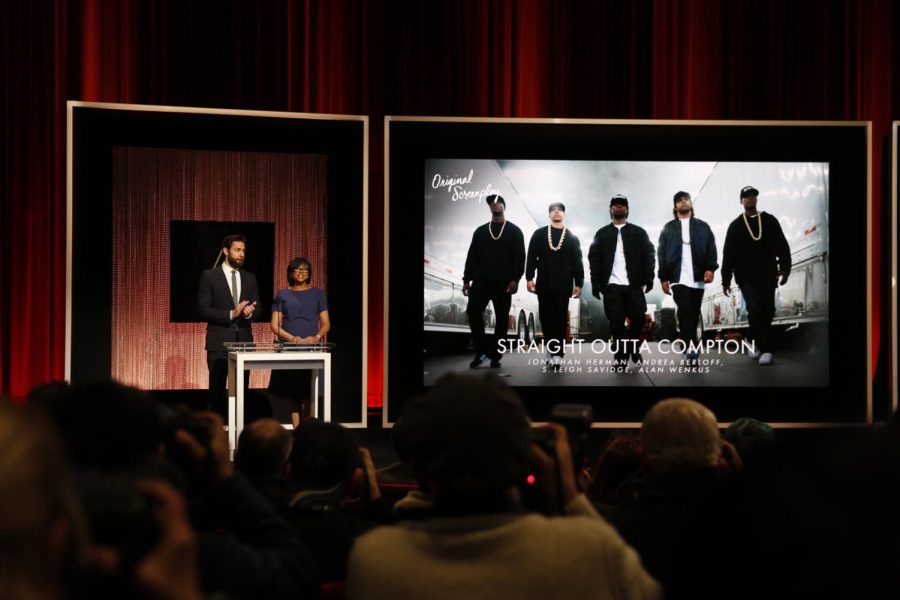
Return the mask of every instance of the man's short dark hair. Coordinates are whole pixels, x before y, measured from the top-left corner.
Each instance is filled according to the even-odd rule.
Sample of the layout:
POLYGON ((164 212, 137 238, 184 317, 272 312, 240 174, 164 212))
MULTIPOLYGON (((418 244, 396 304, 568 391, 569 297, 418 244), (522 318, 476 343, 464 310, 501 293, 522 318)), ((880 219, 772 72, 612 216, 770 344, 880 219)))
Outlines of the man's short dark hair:
POLYGON ((252 480, 277 478, 282 472, 282 468, 290 456, 293 442, 293 435, 273 419, 260 419, 252 423, 241 432, 235 457, 235 467, 246 476, 252 480))
POLYGON ((421 481, 436 483, 441 496, 474 499, 496 496, 524 479, 529 469, 532 436, 530 422, 516 393, 493 374, 480 377, 448 374, 441 378, 427 394, 406 402, 402 416, 404 442, 414 462, 416 478, 421 481))
POLYGON ((224 237, 222 243, 222 248, 230 249, 232 245, 236 242, 240 242, 246 244, 246 239, 244 235, 238 234, 231 234, 224 237))

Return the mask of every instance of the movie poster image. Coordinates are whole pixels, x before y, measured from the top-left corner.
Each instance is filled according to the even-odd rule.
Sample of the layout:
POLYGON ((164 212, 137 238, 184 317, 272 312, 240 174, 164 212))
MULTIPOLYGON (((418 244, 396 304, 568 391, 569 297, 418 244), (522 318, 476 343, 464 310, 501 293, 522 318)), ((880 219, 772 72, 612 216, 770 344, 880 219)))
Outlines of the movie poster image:
MULTIPOLYGON (((493 371, 515 386, 592 386, 827 387, 829 383, 828 340, 829 257, 828 216, 829 164, 822 163, 429 159, 424 164, 423 383, 428 387, 446 372, 493 371), (496 343, 497 357, 483 357, 474 344, 468 308, 476 281, 464 290, 464 274, 473 244, 488 254, 514 229, 481 229, 490 243, 478 242, 475 231, 496 216, 487 199, 495 194, 504 199, 503 221, 522 230, 523 255, 549 256, 555 261, 564 245, 559 239, 561 230, 579 241, 583 281, 579 296, 551 300, 530 291, 524 274, 508 292, 509 311, 498 315, 492 300, 480 316, 488 339, 505 319, 507 335, 496 343), (589 253, 599 231, 612 223, 611 199, 619 194, 627 199, 627 223, 642 228, 654 250, 651 286, 637 286, 646 306, 639 324, 626 317, 630 343, 617 338, 618 324, 610 322, 608 301, 600 287, 612 294, 622 267, 612 253, 619 240, 600 234, 593 274, 589 253), (695 219, 706 223, 716 260, 707 281, 690 286, 669 281, 668 294, 659 278, 658 250, 679 243, 694 249, 703 234, 676 219, 676 193, 687 192, 695 219), (723 289, 722 261, 756 273, 771 268, 769 290, 735 274, 728 289, 723 289), (746 218, 740 192, 749 185, 757 192, 757 215, 746 218), (768 249, 780 229, 787 259, 773 259, 768 249), (606 255, 613 264, 613 274, 602 269, 606 255), (729 261, 725 261, 724 246, 730 234, 729 261), (540 301, 552 319, 543 323, 540 301), (681 331, 694 320, 698 323, 693 331, 681 331)), ((546 267, 543 282, 549 282, 556 274, 546 267)), ((538 287, 543 275, 537 262, 538 287)))

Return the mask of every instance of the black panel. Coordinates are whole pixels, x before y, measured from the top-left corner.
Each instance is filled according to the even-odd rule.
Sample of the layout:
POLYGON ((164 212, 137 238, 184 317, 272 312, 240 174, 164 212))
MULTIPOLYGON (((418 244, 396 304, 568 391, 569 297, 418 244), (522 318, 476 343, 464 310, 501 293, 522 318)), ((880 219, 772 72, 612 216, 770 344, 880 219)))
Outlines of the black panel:
POLYGON ((328 338, 340 349, 332 356, 334 373, 332 390, 333 420, 351 422, 362 421, 362 341, 361 318, 364 300, 361 293, 363 246, 363 208, 364 122, 195 113, 161 112, 73 106, 73 259, 71 380, 107 379, 110 374, 112 253, 111 243, 112 151, 117 146, 327 155, 328 222, 329 312, 335 326, 328 338))

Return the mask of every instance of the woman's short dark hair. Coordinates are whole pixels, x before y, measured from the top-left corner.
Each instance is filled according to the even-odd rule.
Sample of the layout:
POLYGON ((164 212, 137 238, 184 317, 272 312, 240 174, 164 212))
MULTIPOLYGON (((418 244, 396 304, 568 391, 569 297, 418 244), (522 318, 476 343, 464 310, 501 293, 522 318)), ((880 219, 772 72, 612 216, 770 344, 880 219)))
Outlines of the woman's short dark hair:
POLYGON ((287 267, 287 277, 288 285, 292 285, 294 282, 293 273, 297 268, 305 267, 309 270, 308 277, 308 281, 311 281, 313 273, 311 263, 305 257, 296 257, 291 260, 287 267))

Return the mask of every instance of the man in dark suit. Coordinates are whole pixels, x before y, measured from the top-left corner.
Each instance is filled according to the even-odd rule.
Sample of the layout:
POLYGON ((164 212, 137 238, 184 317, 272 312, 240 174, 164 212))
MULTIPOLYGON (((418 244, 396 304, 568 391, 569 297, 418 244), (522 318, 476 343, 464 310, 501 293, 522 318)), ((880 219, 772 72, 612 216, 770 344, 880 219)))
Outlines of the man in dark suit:
POLYGON ((228 235, 223 239, 222 246, 223 261, 221 265, 204 271, 201 276, 198 293, 198 308, 201 316, 207 323, 206 345, 209 379, 210 405, 221 405, 225 402, 228 370, 227 350, 224 342, 253 342, 251 324, 259 299, 257 281, 253 274, 241 269, 245 256, 245 238, 241 235, 228 235))
POLYGON ((600 229, 596 233, 588 254, 593 295, 599 300, 602 292, 604 299, 604 306, 614 341, 613 347, 617 363, 624 367, 630 358, 638 364, 641 360, 639 348, 647 308, 645 294, 652 289, 655 265, 654 248, 645 230, 628 222, 628 200, 625 196, 617 194, 610 200, 610 212, 612 223, 600 229), (626 319, 630 322, 626 328, 626 319))

